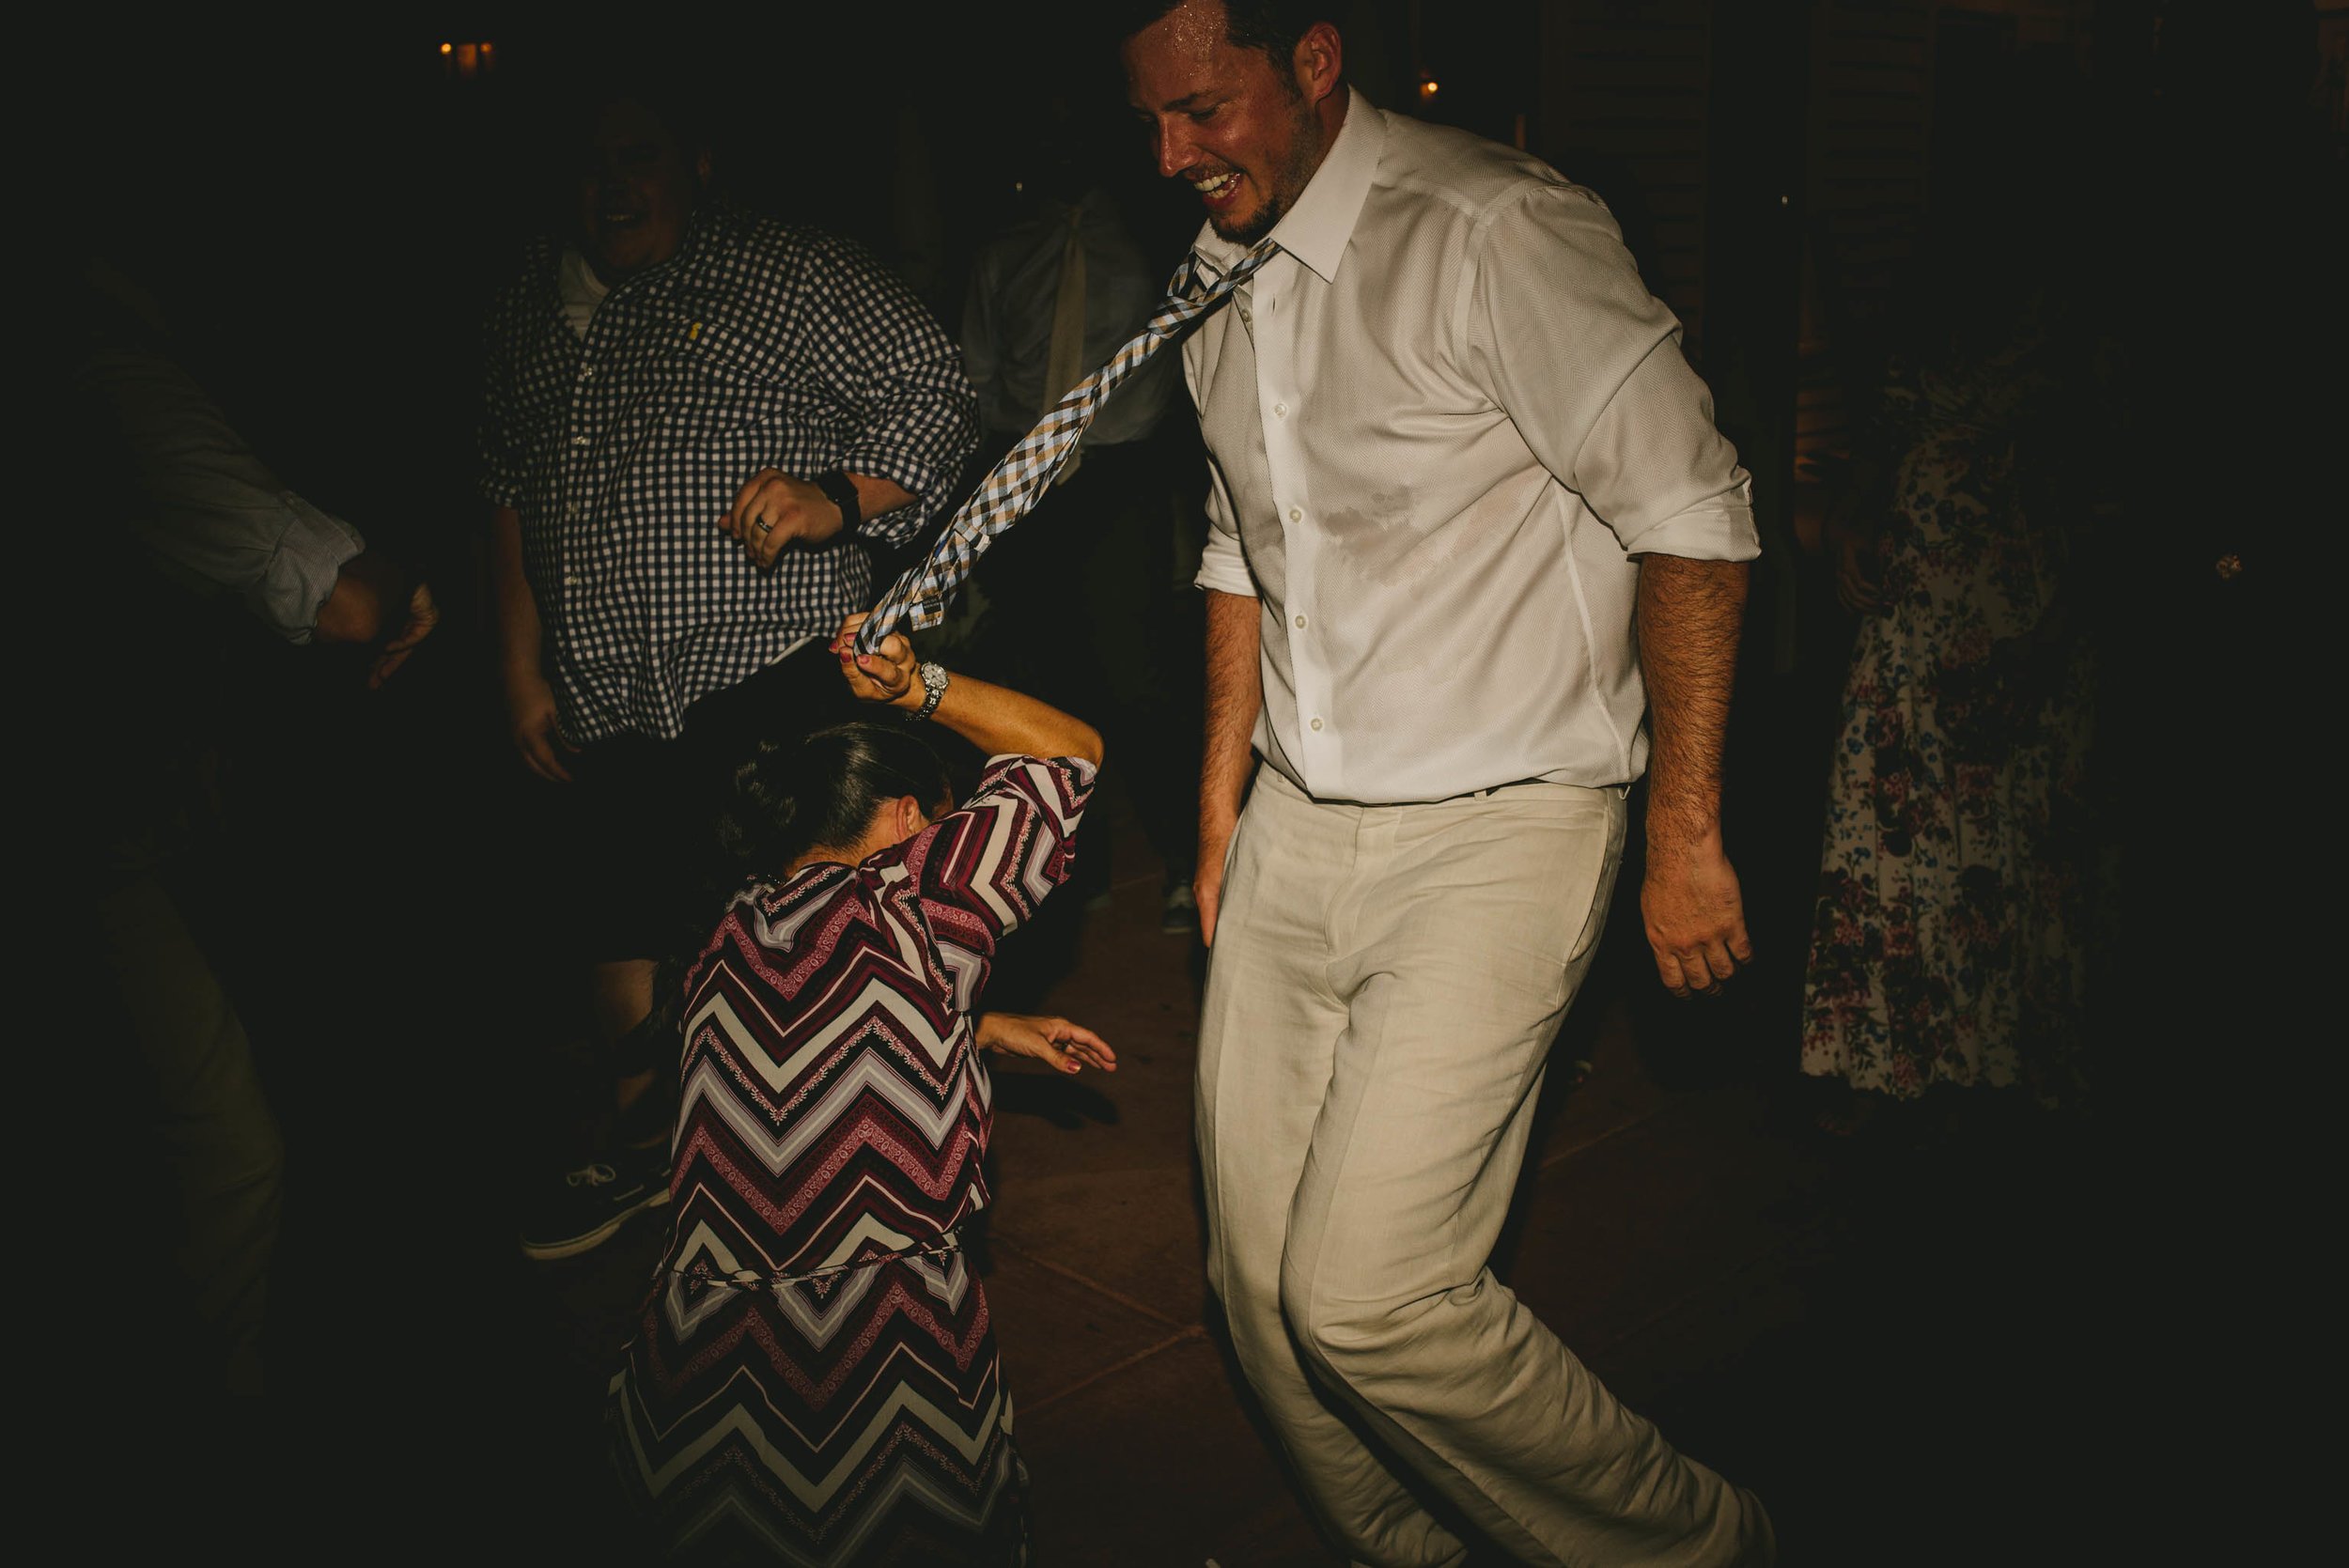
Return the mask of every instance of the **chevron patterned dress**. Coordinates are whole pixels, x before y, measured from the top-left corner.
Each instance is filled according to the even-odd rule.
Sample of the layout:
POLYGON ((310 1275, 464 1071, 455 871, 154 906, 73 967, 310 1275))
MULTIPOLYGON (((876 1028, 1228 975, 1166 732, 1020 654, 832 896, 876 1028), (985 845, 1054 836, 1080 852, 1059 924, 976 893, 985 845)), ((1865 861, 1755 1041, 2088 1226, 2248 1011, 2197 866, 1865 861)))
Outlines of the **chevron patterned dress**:
POLYGON ((738 895, 690 974, 672 1185, 674 1234, 610 1392, 615 1462, 673 1558, 696 1561, 809 1564, 1018 1564, 1025 1561, 1022 1479, 985 1296, 958 1245, 957 1227, 989 1202, 981 1165, 990 1127, 990 1079, 974 1043, 974 1014, 996 948, 1065 877, 1095 771, 1080 760, 996 757, 967 805, 857 867, 822 863, 738 895))

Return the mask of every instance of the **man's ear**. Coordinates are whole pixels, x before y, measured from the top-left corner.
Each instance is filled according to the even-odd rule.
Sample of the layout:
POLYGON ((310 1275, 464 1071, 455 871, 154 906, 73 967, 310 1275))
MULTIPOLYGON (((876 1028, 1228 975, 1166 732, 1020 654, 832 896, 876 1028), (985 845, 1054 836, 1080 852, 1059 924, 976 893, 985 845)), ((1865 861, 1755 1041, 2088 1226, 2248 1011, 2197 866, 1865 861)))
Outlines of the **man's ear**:
POLYGON ((1343 48, 1341 35, 1330 22, 1317 22, 1299 39, 1292 61, 1297 86, 1308 106, 1318 104, 1337 89, 1343 71, 1343 48))

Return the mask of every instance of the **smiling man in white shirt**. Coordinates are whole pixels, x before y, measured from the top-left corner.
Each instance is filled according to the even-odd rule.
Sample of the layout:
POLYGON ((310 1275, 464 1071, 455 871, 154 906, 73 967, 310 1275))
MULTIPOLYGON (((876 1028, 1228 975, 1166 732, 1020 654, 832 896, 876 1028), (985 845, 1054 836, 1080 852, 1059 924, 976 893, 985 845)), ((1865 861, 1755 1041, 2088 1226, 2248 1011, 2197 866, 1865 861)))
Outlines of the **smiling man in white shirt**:
POLYGON ((1599 200, 1523 153, 1379 111, 1344 84, 1337 29, 1291 5, 1189 0, 1144 7, 1123 49, 1130 101, 1150 125, 1160 172, 1198 190, 1208 219, 1193 248, 1212 275, 1265 244, 1277 252, 1185 348, 1185 370, 1209 451, 1208 707, 1197 896, 1211 950, 1196 1101, 1209 1218, 1209 1268, 1242 1366, 1274 1421, 1316 1510, 1358 1561, 1393 1567, 1459 1563, 1468 1547, 1415 1499, 1414 1474, 1514 1557, 1535 1564, 1765 1564, 1775 1550, 1764 1509, 1619 1405, 1486 1267, 1520 1167, 1548 1049, 1595 948, 1624 844, 1626 786, 1650 777, 1644 920, 1663 983, 1676 993, 1714 991, 1752 955, 1719 826, 1720 754, 1754 530, 1747 479, 1678 348, 1678 322, 1645 288, 1599 200))

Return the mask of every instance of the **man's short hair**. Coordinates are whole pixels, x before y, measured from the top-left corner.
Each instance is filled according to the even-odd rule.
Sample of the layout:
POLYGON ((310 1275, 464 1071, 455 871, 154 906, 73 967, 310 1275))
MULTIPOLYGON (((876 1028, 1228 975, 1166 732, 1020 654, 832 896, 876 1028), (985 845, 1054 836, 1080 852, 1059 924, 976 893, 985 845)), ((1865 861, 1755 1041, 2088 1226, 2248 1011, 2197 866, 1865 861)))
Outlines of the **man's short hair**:
POLYGON ((666 131, 688 159, 711 151, 718 138, 716 119, 708 106, 708 90, 684 60, 658 54, 635 58, 606 57, 594 62, 571 85, 566 106, 568 132, 583 140, 594 129, 600 112, 616 104, 630 101, 648 113, 666 131))
MULTIPOLYGON (((1301 37, 1316 23, 1334 20, 1329 0, 1223 0, 1227 22, 1227 41, 1236 48, 1258 50, 1267 55, 1284 81, 1301 37)), ((1173 12, 1184 0, 1125 0, 1119 14, 1119 38, 1129 39, 1173 12)))

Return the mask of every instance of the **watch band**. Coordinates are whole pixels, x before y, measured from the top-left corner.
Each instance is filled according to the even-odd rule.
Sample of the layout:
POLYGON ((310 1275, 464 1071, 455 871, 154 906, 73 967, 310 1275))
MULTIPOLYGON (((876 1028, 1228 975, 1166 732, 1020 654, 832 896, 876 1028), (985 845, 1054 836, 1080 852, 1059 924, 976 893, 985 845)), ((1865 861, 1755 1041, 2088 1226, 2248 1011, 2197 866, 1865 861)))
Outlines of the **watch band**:
POLYGON ((859 497, 853 483, 844 471, 836 469, 814 475, 810 481, 840 508, 843 519, 843 532, 852 534, 858 531, 862 521, 859 497))
POLYGON ((919 676, 926 690, 925 701, 919 708, 906 713, 905 718, 908 724, 926 721, 937 709, 948 686, 949 676, 942 665, 933 660, 925 660, 917 666, 919 676))

